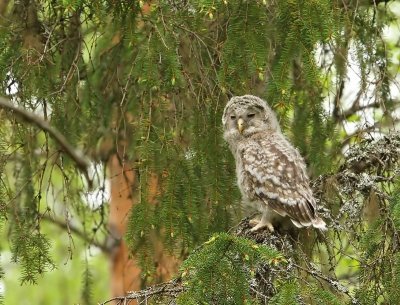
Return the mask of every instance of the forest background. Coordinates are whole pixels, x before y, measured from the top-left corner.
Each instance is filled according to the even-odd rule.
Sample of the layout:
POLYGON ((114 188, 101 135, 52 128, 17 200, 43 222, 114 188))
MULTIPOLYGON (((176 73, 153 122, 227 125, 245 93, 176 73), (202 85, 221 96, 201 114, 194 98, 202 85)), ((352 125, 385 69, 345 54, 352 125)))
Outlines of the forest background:
MULTIPOLYGON (((398 285, 400 278, 399 232, 400 228, 399 136, 396 130, 399 119, 400 2, 364 0, 276 0, 170 1, 0 0, 0 166, 1 291, 4 304, 94 304, 166 281, 169 293, 156 293, 159 302, 234 304, 400 304, 398 285), (290 235, 249 234, 239 206, 240 196, 236 184, 233 158, 222 138, 221 117, 225 104, 232 95, 253 94, 264 98, 277 113, 284 132, 305 158, 321 208, 320 212, 330 228, 326 234, 305 230, 290 235)), ((138 301, 155 301, 141 296, 138 301)))

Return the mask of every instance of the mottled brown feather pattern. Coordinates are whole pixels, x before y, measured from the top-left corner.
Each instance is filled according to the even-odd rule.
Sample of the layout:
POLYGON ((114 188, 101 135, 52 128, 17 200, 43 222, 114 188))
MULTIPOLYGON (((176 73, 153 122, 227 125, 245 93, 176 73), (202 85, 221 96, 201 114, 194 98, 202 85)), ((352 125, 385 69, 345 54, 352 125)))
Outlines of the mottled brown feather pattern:
POLYGON ((263 100, 251 95, 232 98, 225 108, 222 121, 224 126, 224 137, 229 144, 236 161, 236 169, 239 187, 245 202, 252 204, 263 213, 262 221, 269 222, 272 218, 271 214, 276 213, 282 216, 289 216, 293 223, 299 227, 312 225, 321 229, 325 229, 325 223, 316 215, 316 203, 311 190, 304 161, 297 150, 288 142, 281 132, 274 113, 263 100), (239 125, 243 125, 243 130, 240 130, 239 125))

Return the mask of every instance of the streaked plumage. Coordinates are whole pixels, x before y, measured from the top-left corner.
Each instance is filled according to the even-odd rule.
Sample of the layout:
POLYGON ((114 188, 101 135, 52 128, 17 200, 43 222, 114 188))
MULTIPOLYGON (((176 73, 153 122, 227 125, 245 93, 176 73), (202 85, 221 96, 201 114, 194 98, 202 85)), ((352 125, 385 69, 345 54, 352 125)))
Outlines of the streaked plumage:
POLYGON ((296 227, 304 227, 313 226, 320 229, 326 229, 325 223, 316 213, 316 203, 311 190, 304 161, 298 152, 286 139, 282 134, 275 115, 266 102, 256 96, 246 95, 233 97, 227 104, 224 111, 222 120, 224 128, 224 138, 229 144, 236 161, 236 168, 238 183, 244 202, 256 208, 262 213, 262 218, 258 223, 254 221, 253 231, 266 227, 273 231, 273 222, 284 216, 288 216, 296 227))

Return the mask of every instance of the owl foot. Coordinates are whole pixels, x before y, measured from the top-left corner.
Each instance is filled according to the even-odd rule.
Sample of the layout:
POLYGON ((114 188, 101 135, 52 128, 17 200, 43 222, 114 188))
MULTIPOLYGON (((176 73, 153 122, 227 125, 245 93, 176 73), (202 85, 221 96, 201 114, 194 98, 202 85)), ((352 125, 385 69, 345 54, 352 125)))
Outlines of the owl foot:
POLYGON ((254 227, 253 228, 249 230, 252 232, 255 232, 259 230, 264 228, 268 228, 268 229, 271 233, 274 232, 274 228, 270 222, 268 221, 267 221, 263 216, 261 220, 256 219, 256 218, 249 221, 250 226, 254 227))
POLYGON ((249 220, 249 225, 252 227, 256 226, 259 222, 260 224, 260 219, 256 218, 252 218, 254 219, 249 220))

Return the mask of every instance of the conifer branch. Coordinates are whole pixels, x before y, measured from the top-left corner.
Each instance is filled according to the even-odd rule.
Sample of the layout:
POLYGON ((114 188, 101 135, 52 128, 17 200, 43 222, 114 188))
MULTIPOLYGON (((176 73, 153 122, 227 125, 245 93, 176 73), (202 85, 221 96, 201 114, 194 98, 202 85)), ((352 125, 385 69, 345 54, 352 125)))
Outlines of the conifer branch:
MULTIPOLYGON (((336 102, 335 107, 333 113, 333 117, 335 121, 336 122, 340 122, 348 119, 353 115, 360 111, 362 111, 368 109, 373 109, 373 108, 377 109, 382 107, 382 105, 379 101, 362 105, 360 103, 361 98, 363 93, 364 93, 363 90, 360 90, 350 108, 341 111, 337 106, 340 103, 336 102)), ((390 102, 390 106, 395 106, 399 105, 399 101, 395 100, 391 100, 390 102)), ((342 89, 338 90, 342 92, 342 89)))
POLYGON ((87 171, 90 164, 89 160, 78 150, 71 145, 68 141, 63 134, 53 127, 49 125, 49 123, 42 118, 37 115, 22 108, 14 105, 8 100, 0 96, 0 108, 2 108, 13 113, 13 114, 21 119, 38 127, 42 130, 50 135, 58 144, 61 148, 75 163, 79 169, 83 172, 89 183, 91 186, 91 180, 87 171))
MULTIPOLYGON (((355 209, 363 205, 355 204, 352 196, 357 192, 365 192, 366 196, 370 197, 370 190, 374 188, 381 183, 391 183, 392 177, 398 177, 400 161, 400 133, 393 133, 377 141, 372 142, 367 140, 352 148, 348 154, 345 162, 335 174, 321 176, 312 184, 316 197, 323 201, 321 191, 325 184, 331 184, 334 179, 342 192, 339 196, 344 196, 342 201, 342 212, 351 214, 350 209, 355 209), (383 179, 378 174, 383 172, 388 173, 392 172, 393 176, 383 179), (352 205, 346 206, 345 202, 346 196, 350 196, 352 205)), ((249 289, 254 293, 269 302, 276 291, 273 280, 280 273, 289 278, 291 274, 306 272, 311 279, 327 283, 337 295, 344 295, 350 300, 351 304, 360 304, 358 296, 353 293, 334 276, 325 274, 314 266, 311 259, 306 256, 299 248, 297 239, 286 234, 290 231, 269 233, 264 231, 256 232, 250 232, 249 218, 245 218, 229 233, 239 237, 244 237, 252 240, 259 244, 279 251, 289 262, 283 266, 273 265, 267 263, 256 270, 255 281, 251 283, 249 289)), ((152 297, 164 297, 175 300, 179 294, 187 292, 187 288, 182 284, 182 276, 165 283, 149 287, 143 290, 128 293, 126 296, 115 297, 101 304, 106 304, 115 301, 119 304, 125 304, 133 300, 145 303, 152 297)), ((325 210, 324 217, 330 220, 330 231, 343 231, 348 226, 353 226, 355 220, 350 218, 347 223, 339 225, 337 219, 340 215, 336 215, 336 219, 332 217, 331 212, 325 210)), ((321 243, 327 244, 324 236, 318 234, 321 243)), ((207 247, 206 243, 199 247, 207 247)), ((397 251, 396 245, 392 251, 397 251)), ((308 282, 307 278, 301 278, 308 282)))
POLYGON ((342 112, 341 117, 345 119, 347 119, 357 112, 360 111, 372 108, 380 108, 381 106, 381 104, 374 102, 375 103, 370 103, 365 105, 361 105, 358 103, 354 103, 351 108, 347 110, 342 112))
POLYGON ((129 292, 126 296, 116 297, 110 299, 100 304, 103 305, 116 301, 116 304, 126 304, 131 301, 134 300, 140 301, 144 299, 146 305, 149 298, 157 295, 164 296, 169 296, 175 298, 179 295, 178 294, 184 291, 184 289, 181 284, 179 278, 178 280, 174 280, 147 288, 139 291, 129 292))
POLYGON ((348 296, 352 303, 353 304, 360 304, 360 302, 355 298, 351 295, 349 290, 337 280, 328 277, 318 270, 312 267, 306 268, 303 267, 297 264, 293 263, 294 266, 302 271, 306 272, 307 273, 312 276, 312 277, 321 279, 328 283, 330 286, 348 296))
MULTIPOLYGON (((357 137, 362 138, 365 134, 373 132, 378 132, 379 129, 386 126, 384 122, 377 122, 375 123, 362 129, 358 129, 354 132, 350 134, 340 143, 340 147, 342 148, 349 144, 351 140, 357 137)), ((400 119, 394 119, 392 123, 393 127, 400 123, 400 119)))
POLYGON ((87 243, 96 247, 97 247, 105 253, 108 254, 113 249, 109 249, 111 248, 107 246, 107 243, 102 243, 95 240, 89 236, 84 232, 75 226, 63 220, 51 217, 45 214, 41 218, 51 223, 68 232, 68 234, 69 234, 73 233, 87 243))

